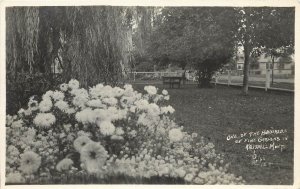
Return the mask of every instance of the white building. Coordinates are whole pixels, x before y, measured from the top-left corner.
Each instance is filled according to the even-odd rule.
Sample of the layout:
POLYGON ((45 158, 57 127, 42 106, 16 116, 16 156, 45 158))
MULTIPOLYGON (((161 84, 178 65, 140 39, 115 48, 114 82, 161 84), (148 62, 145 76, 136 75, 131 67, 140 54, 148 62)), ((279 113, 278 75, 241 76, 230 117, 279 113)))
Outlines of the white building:
MULTIPOLYGON (((263 54, 257 58, 256 61, 250 61, 250 74, 257 75, 265 75, 267 70, 268 69, 272 69, 272 60, 270 56, 266 56, 266 54, 263 54)), ((294 59, 294 55, 290 55, 291 61, 287 61, 280 57, 275 59, 274 62, 274 67, 273 72, 274 70, 274 75, 293 76, 294 74, 294 68, 295 64, 294 59)), ((238 72, 242 73, 244 66, 244 54, 239 52, 237 56, 236 64, 236 68, 238 72)))

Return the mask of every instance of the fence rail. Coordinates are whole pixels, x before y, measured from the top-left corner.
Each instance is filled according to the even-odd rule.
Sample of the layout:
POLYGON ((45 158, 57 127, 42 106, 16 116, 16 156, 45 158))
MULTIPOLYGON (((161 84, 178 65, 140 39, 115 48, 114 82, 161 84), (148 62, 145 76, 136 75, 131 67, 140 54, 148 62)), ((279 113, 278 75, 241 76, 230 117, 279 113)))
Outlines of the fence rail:
MULTIPOLYGON (((293 70, 289 69, 281 69, 279 74, 279 69, 274 69, 272 78, 272 70, 268 68, 268 70, 250 70, 249 75, 249 85, 254 87, 263 88, 267 91, 273 89, 294 90, 294 79, 293 70), (261 73, 257 75, 258 71, 261 73)), ((179 71, 177 72, 132 72, 128 74, 129 80, 135 83, 150 83, 148 84, 155 83, 162 83, 162 76, 183 76, 184 71, 179 71)), ((240 70, 225 70, 217 73, 213 76, 212 82, 216 85, 217 84, 237 85, 235 86, 242 85, 243 81, 243 72, 240 70)), ((192 84, 197 82, 197 76, 196 72, 186 72, 185 77, 187 81, 187 84, 192 84)))

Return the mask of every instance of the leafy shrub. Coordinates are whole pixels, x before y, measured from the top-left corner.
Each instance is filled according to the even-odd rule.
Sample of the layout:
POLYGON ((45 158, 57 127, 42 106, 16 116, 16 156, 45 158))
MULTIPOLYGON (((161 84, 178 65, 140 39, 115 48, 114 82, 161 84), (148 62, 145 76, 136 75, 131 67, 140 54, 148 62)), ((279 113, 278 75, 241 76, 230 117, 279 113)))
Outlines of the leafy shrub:
POLYGON ((6 110, 7 114, 15 114, 21 107, 25 107, 27 105, 29 97, 33 96, 34 95, 40 96, 48 90, 50 90, 55 89, 53 88, 63 82, 60 76, 61 75, 45 74, 38 73, 34 74, 30 74, 26 73, 22 74, 20 73, 15 76, 10 75, 12 74, 7 73, 6 84, 6 110))

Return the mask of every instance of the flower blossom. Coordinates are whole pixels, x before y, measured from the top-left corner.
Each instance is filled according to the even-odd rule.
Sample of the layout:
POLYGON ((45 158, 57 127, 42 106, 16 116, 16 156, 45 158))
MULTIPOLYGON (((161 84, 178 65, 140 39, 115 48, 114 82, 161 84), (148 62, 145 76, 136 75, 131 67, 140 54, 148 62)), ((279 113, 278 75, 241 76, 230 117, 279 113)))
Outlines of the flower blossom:
POLYGON ((144 89, 149 95, 154 95, 158 92, 157 91, 156 87, 152 86, 145 86, 144 89))
POLYGON ((79 88, 79 82, 77 80, 73 79, 71 79, 68 84, 68 85, 71 89, 75 89, 79 88))
POLYGON ((41 157, 37 154, 31 151, 28 151, 20 155, 21 157, 21 164, 19 169, 24 173, 27 174, 31 174, 36 172, 40 166, 41 164, 41 157))
POLYGON ((71 166, 72 168, 73 162, 71 159, 67 158, 66 158, 62 160, 56 165, 56 170, 60 172, 70 170, 71 166))
POLYGON ((101 171, 101 169, 106 162, 108 155, 108 154, 104 147, 99 143, 93 142, 91 142, 89 143, 83 147, 80 153, 80 159, 88 173, 96 173, 101 171))
POLYGON ((103 122, 99 122, 97 123, 100 129, 100 131, 103 135, 108 136, 112 135, 115 131, 115 127, 111 122, 107 121, 101 121, 103 122))
POLYGON ((35 117, 33 121, 35 125, 42 127, 46 127, 45 128, 49 127, 54 124, 56 120, 55 116, 51 113, 38 113, 36 117, 35 117))
POLYGON ((180 129, 174 128, 175 129, 171 129, 169 132, 169 138, 171 142, 177 142, 181 140, 182 140, 183 136, 183 134, 180 129))
POLYGON ((49 99, 45 99, 41 101, 39 105, 39 109, 41 112, 45 112, 50 111, 53 105, 51 100, 49 99))

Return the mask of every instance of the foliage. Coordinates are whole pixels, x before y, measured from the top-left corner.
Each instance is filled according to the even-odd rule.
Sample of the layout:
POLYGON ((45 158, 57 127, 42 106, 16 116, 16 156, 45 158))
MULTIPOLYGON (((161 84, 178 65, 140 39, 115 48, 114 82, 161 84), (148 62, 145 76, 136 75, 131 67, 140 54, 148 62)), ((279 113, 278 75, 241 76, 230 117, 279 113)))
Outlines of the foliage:
POLYGON ((57 60, 63 69, 63 75, 65 80, 75 77, 79 79, 85 86, 92 85, 101 81, 107 83, 115 84, 121 76, 120 60, 123 64, 127 64, 130 58, 128 58, 128 51, 131 51, 131 43, 127 41, 131 39, 128 22, 129 16, 125 16, 131 11, 124 7, 113 7, 103 6, 101 7, 15 7, 7 8, 7 69, 16 74, 19 72, 34 73, 51 73, 51 66, 57 60))
POLYGON ((12 7, 6 8, 6 45, 7 95, 7 111, 14 114, 21 107, 23 107, 29 97, 34 94, 39 95, 50 89, 53 89, 60 80, 54 81, 56 77, 53 72, 53 67, 56 61, 63 69, 61 80, 68 81, 74 77, 80 80, 83 86, 90 86, 100 81, 114 85, 123 77, 120 62, 124 65, 130 61, 130 57, 127 53, 131 51, 131 43, 127 42, 131 39, 128 20, 131 9, 123 7, 111 7, 103 6, 101 7, 12 7), (48 87, 39 86, 42 81, 48 87))
POLYGON ((26 72, 33 73, 38 67, 35 56, 38 54, 39 27, 39 20, 38 18, 39 12, 38 8, 32 7, 24 8, 26 7, 15 7, 13 8, 7 8, 6 11, 6 66, 7 70, 14 70, 14 73, 19 72, 26 72))
POLYGON ((33 96, 34 95, 38 95, 38 96, 42 95, 45 91, 54 89, 54 87, 61 83, 63 79, 62 79, 60 75, 44 74, 26 74, 28 73, 20 74, 20 73, 16 75, 10 74, 7 73, 6 84, 6 113, 9 114, 16 114, 17 112, 20 108, 21 107, 25 108, 27 105, 29 97, 33 96))
POLYGON ((165 100, 169 99, 168 91, 164 90, 160 94, 154 86, 145 86, 144 90, 148 93, 144 94, 134 91, 131 85, 126 85, 122 88, 99 84, 87 90, 80 88, 78 80, 72 80, 67 84, 60 84, 60 90, 48 91, 42 96, 42 100, 38 102, 35 98, 30 98, 27 109, 20 109, 17 115, 11 116, 7 114, 6 131, 7 135, 6 140, 7 147, 6 152, 6 183, 43 183, 47 181, 52 182, 58 178, 81 178, 86 181, 94 177, 100 180, 122 175, 129 178, 144 178, 167 177, 183 179, 186 183, 205 184, 241 184, 245 181, 227 172, 228 165, 225 165, 221 155, 216 153, 212 143, 208 143, 202 138, 198 139, 197 133, 189 134, 173 121, 172 115, 175 110, 170 106, 166 105, 165 100))
POLYGON ((288 7, 247 7, 245 8, 236 8, 239 21, 239 28, 237 34, 237 38, 242 45, 244 49, 245 58, 243 87, 243 91, 246 95, 248 92, 248 77, 250 56, 258 52, 262 48, 266 48, 270 53, 274 55, 275 49, 283 47, 294 47, 294 27, 295 13, 294 8, 288 7))
POLYGON ((234 19, 235 13, 232 8, 193 7, 183 8, 178 8, 171 7, 162 9, 162 23, 155 29, 153 34, 151 37, 151 43, 149 47, 149 55, 155 60, 161 60, 166 57, 173 63, 174 62, 179 65, 184 69, 187 64, 193 65, 198 71, 199 75, 199 82, 200 86, 208 86, 211 79, 212 74, 229 61, 229 60, 233 53, 234 45, 234 32, 236 24, 234 19))

